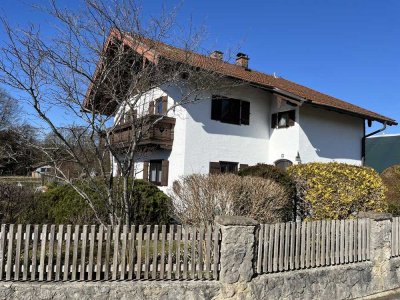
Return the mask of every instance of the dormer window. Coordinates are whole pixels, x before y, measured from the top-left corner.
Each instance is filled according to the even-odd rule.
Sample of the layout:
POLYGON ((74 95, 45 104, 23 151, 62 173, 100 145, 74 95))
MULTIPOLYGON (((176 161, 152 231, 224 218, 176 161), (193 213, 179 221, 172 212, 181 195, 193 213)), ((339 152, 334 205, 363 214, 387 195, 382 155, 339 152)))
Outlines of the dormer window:
POLYGON ((285 128, 290 127, 295 125, 295 110, 291 110, 289 111, 281 112, 272 114, 271 121, 271 128, 285 128))

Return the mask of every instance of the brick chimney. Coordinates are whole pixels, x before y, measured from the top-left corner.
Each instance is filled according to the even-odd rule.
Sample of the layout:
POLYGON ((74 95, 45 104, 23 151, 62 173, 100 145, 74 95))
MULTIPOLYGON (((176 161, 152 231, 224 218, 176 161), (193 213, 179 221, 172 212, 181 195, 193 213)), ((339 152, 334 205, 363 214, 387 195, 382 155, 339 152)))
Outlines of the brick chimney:
POLYGON ((223 59, 223 52, 217 50, 213 51, 210 55, 210 58, 221 60, 223 59))
POLYGON ((247 55, 243 53, 237 53, 236 58, 236 65, 240 66, 246 69, 248 69, 248 65, 249 59, 248 55, 247 55))

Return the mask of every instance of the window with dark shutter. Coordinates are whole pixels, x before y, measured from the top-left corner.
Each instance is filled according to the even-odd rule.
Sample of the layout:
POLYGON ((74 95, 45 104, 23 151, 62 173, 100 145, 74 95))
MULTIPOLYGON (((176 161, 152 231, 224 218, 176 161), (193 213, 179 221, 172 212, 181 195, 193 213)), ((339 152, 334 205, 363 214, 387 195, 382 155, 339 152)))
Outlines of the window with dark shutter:
POLYGON ((223 123, 242 125, 249 125, 250 117, 250 102, 219 96, 212 96, 211 111, 211 119, 214 120, 220 121, 223 123))
POLYGON ((149 181, 157 185, 161 185, 162 175, 162 160, 151 160, 149 164, 149 175, 148 177, 149 181))
POLYGON ((148 173, 149 167, 149 162, 144 162, 143 165, 143 180, 148 181, 149 179, 148 173))
POLYGON ((168 177, 169 165, 169 161, 167 160, 162 160, 162 167, 161 182, 161 186, 168 186, 168 177))
POLYGON ((149 109, 148 113, 151 115, 153 115, 155 112, 155 105, 154 101, 150 101, 149 104, 149 109))
POLYGON ((241 124, 245 125, 249 125, 250 119, 250 102, 245 101, 241 101, 241 124))
POLYGON ((211 119, 219 121, 221 118, 221 105, 222 101, 218 98, 215 96, 212 97, 211 110, 211 119))
POLYGON ((220 167, 220 163, 218 162, 210 162, 209 173, 212 174, 220 174, 221 172, 220 167))
POLYGON ((274 128, 285 128, 290 127, 295 125, 295 110, 290 110, 292 111, 286 111, 272 114, 271 119, 271 127, 274 128))

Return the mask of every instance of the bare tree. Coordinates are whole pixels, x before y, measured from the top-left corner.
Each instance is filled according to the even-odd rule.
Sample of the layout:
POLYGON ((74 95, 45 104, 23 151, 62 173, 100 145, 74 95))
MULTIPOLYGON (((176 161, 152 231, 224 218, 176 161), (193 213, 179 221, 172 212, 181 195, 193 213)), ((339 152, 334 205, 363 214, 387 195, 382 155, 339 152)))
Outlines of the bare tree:
POLYGON ((75 190, 97 214, 99 223, 130 223, 133 215, 131 193, 134 183, 133 179, 135 163, 140 155, 153 148, 145 148, 143 141, 155 125, 166 117, 177 107, 204 99, 204 91, 219 90, 238 84, 226 79, 220 70, 223 62, 217 59, 207 69, 193 63, 200 57, 192 51, 198 50, 201 32, 191 33, 185 38, 180 37, 175 22, 175 10, 165 11, 160 15, 144 22, 140 8, 134 0, 103 1, 99 0, 82 0, 82 10, 60 9, 55 0, 51 0, 49 6, 43 10, 52 18, 54 35, 50 37, 43 35, 37 26, 31 26, 26 29, 15 29, 3 18, 4 29, 8 37, 8 46, 1 49, 0 64, 0 82, 24 92, 27 100, 52 133, 54 139, 39 149, 57 170, 55 176, 72 186, 75 190), (179 91, 179 95, 163 114, 146 115, 149 105, 148 93, 157 87, 172 88, 179 91), (85 176, 85 188, 70 179, 60 166, 60 161, 70 161, 77 165, 85 176), (129 138, 122 143, 114 140, 120 117, 128 118, 129 138), (94 192, 107 208, 108 220, 102 219, 93 199, 94 192), (61 124, 51 117, 55 109, 62 113, 64 122, 61 124), (175 43, 186 51, 177 53, 164 42, 175 43), (120 176, 114 178, 116 164, 120 176), (110 157, 114 158, 114 164, 110 164, 110 157))

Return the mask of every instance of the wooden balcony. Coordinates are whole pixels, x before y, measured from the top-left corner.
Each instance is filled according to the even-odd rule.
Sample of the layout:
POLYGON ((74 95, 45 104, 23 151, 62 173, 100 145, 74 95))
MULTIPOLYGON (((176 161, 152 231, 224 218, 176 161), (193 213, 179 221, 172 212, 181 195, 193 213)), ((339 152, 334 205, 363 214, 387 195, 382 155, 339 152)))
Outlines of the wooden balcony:
MULTIPOLYGON (((172 149, 173 142, 174 138, 174 134, 175 118, 168 117, 164 117, 153 126, 147 125, 148 124, 152 124, 161 115, 149 115, 151 116, 146 116, 145 125, 141 124, 142 131, 144 135, 140 140, 138 144, 140 146, 152 147, 160 149, 172 149)), ((133 123, 125 123, 116 126, 110 135, 110 142, 112 146, 119 148, 124 148, 129 146, 134 137, 133 123)), ((132 122, 134 122, 137 124, 143 123, 140 119, 132 122)))

